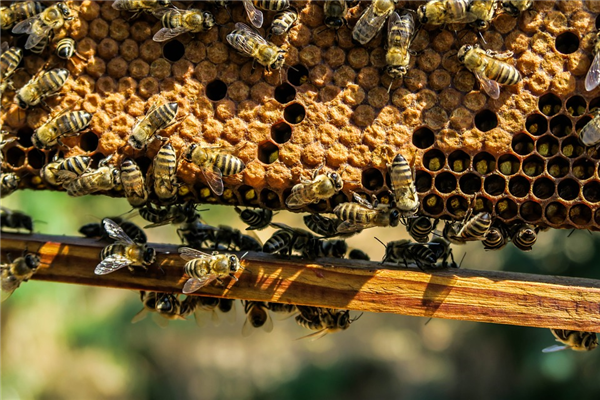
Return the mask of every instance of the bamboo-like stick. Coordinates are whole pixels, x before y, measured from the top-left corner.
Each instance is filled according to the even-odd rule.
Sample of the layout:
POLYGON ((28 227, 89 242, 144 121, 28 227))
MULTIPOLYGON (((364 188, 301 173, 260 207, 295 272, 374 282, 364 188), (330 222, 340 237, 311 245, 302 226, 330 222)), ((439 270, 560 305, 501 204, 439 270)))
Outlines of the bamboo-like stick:
MULTIPOLYGON (((494 271, 479 271, 459 269, 435 270, 423 272, 415 268, 383 269, 380 263, 350 260, 322 259, 313 262, 297 258, 285 259, 261 253, 250 253, 241 261, 245 269, 238 274, 239 280, 227 279, 224 287, 214 283, 199 290, 196 294, 259 301, 267 301, 366 311, 527 326, 600 332, 600 282, 595 280, 494 271)), ((3 234, 1 240, 2 259, 5 263, 7 252, 16 257, 25 250, 38 253, 43 264, 32 279, 107 287, 180 293, 186 278, 183 269, 185 262, 179 255, 175 245, 151 244, 157 251, 157 262, 146 272, 141 268, 132 274, 127 268, 102 276, 94 275, 94 269, 99 261, 99 251, 107 244, 90 239, 60 236, 3 234)))

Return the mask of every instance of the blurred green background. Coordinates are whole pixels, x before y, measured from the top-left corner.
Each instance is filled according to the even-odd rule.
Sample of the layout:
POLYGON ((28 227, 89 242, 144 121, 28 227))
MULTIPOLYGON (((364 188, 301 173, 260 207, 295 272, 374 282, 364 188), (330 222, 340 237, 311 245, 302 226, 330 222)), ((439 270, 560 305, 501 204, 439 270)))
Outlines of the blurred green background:
MULTIPOLYGON (((171 322, 166 329, 160 328, 151 317, 132 325, 131 318, 142 308, 137 292, 31 281, 24 284, 1 307, 1 375, 2 399, 304 399, 428 399, 432 398, 529 399, 600 399, 600 350, 587 353, 563 352, 544 354, 540 350, 555 343, 549 330, 435 319, 425 325, 426 319, 385 314, 366 314, 346 331, 314 341, 296 339, 310 333, 297 325, 293 319, 275 320, 275 329, 269 334, 257 329, 249 338, 240 335, 244 318, 241 304, 237 304, 237 321, 232 325, 224 321, 218 326, 198 327, 193 320, 171 322)), ((600 238, 587 232, 550 231, 541 233, 532 253, 524 253, 510 245, 501 252, 483 252, 480 242, 454 248, 458 261, 467 251, 462 268, 493 269, 594 278, 600 278, 600 238)), ((125 200, 91 196, 70 199, 65 193, 24 191, 15 193, 2 201, 3 206, 24 211, 37 220, 36 233, 75 235, 80 225, 127 212, 130 208, 125 200)), ((381 258, 384 249, 373 237, 388 241, 407 237, 404 228, 368 230, 349 240, 350 247, 365 249, 376 260, 381 258)), ((202 215, 211 225, 226 223, 237 228, 244 228, 232 208, 210 207, 202 215)), ((174 226, 148 230, 149 241, 179 243, 174 226)), ((301 227, 302 216, 281 212, 274 220, 301 227)), ((268 229, 258 234, 265 241, 273 231, 268 229)))

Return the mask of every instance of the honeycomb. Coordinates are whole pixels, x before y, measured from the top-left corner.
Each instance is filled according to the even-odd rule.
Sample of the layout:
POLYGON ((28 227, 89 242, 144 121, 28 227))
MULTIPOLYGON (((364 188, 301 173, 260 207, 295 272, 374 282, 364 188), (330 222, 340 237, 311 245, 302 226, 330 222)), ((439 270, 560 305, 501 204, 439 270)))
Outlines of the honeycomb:
MULTIPOLYGON (((122 157, 133 157, 145 173, 162 143, 157 139, 142 153, 124 146, 133 125, 152 104, 175 100, 179 105, 179 122, 160 132, 169 139, 180 157, 187 144, 194 142, 232 146, 248 167, 240 174, 224 178, 226 189, 221 197, 211 194, 198 167, 188 162, 179 163, 178 178, 185 186, 179 199, 283 209, 292 186, 321 166, 343 174, 345 188, 333 198, 304 208, 314 212, 330 212, 337 204, 351 200, 351 191, 377 196, 381 201, 389 201, 389 180, 385 167, 399 151, 414 166, 416 184, 422 203, 422 214, 436 218, 459 219, 473 203, 476 210, 490 211, 502 222, 520 221, 557 228, 600 229, 600 172, 598 168, 599 153, 585 149, 574 134, 591 119, 590 112, 600 104, 600 89, 586 93, 582 82, 591 63, 600 1, 536 1, 532 9, 516 18, 500 13, 480 38, 472 28, 463 25, 421 28, 411 47, 415 52, 407 76, 392 82, 385 72, 385 31, 364 47, 353 44, 350 31, 367 4, 363 1, 349 10, 348 25, 337 31, 324 29, 322 1, 293 1, 300 19, 287 35, 273 37, 271 41, 287 50, 286 65, 281 71, 267 72, 227 44, 225 36, 234 29, 234 22, 247 21, 242 2, 231 2, 228 9, 201 4, 214 14, 218 25, 206 33, 181 35, 166 43, 153 42, 152 37, 161 27, 160 21, 148 13, 132 19, 130 14, 113 9, 110 2, 67 2, 78 14, 57 33, 54 41, 67 36, 76 40, 78 53, 85 59, 65 62, 52 54, 53 44, 40 55, 26 52, 22 66, 12 77, 17 89, 44 67, 67 67, 72 74, 59 95, 46 100, 52 109, 82 109, 94 114, 90 128, 79 136, 65 139, 64 156, 91 154, 95 164, 108 155, 115 154, 112 162, 119 165, 122 157), (460 64, 455 54, 461 45, 478 43, 495 51, 510 50, 524 81, 513 87, 502 87, 500 98, 495 101, 482 92, 475 76, 460 64)), ((24 187, 47 189, 36 174, 57 152, 33 149, 30 134, 49 117, 41 106, 25 112, 16 107, 10 90, 2 97, 2 124, 18 140, 5 146, 3 171, 20 173, 24 187)), ((3 41, 23 47, 26 38, 3 33, 3 41)), ((415 8, 422 2, 400 1, 397 8, 415 8)), ((265 28, 269 25, 273 13, 265 12, 265 28)), ((191 2, 174 2, 178 8, 188 8, 191 2)), ((116 190, 106 195, 124 196, 116 190)))

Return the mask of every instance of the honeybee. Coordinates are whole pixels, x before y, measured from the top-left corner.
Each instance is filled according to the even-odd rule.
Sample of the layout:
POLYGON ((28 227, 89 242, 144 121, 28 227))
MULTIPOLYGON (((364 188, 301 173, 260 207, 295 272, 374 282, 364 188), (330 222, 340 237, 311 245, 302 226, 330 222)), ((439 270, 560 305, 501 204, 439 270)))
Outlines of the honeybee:
POLYGON ((147 202, 148 198, 148 189, 147 191, 145 180, 141 170, 137 164, 132 159, 125 159, 121 165, 121 183, 122 183, 126 198, 132 207, 141 207, 147 202))
POLYGON ((23 51, 19 48, 13 47, 8 48, 8 45, 5 41, 2 45, 2 53, 0 56, 0 95, 4 92, 7 87, 13 88, 12 83, 9 79, 12 75, 20 63, 22 59, 23 55, 23 51))
POLYGON ((73 156, 65 159, 57 159, 43 166, 40 172, 40 177, 49 184, 56 186, 68 183, 80 176, 88 169, 92 158, 88 156, 73 156))
POLYGON ((557 342, 564 344, 562 345, 554 345, 541 350, 545 353, 554 352, 569 349, 576 351, 590 351, 595 349, 598 345, 598 339, 596 333, 592 332, 587 332, 558 329, 550 329, 552 333, 555 337, 557 342))
POLYGON ((64 110, 55 117, 51 119, 35 130, 31 138, 34 146, 39 149, 46 150, 58 144, 62 145, 61 138, 76 135, 81 131, 90 125, 93 115, 85 111, 77 111, 71 112, 64 110))
POLYGON ((213 14, 208 11, 197 9, 180 10, 178 9, 166 9, 154 14, 158 17, 161 17, 162 27, 154 36, 153 41, 160 42, 166 41, 187 32, 194 33, 204 32, 210 30, 216 23, 213 14))
POLYGON ((492 224, 492 218, 490 214, 486 212, 482 212, 469 219, 465 219, 466 222, 461 223, 459 228, 455 227, 454 223, 446 223, 443 232, 443 236, 453 244, 464 244, 468 241, 484 240, 492 224))
POLYGON ((178 112, 178 105, 175 101, 158 106, 155 104, 152 105, 144 117, 135 124, 129 137, 128 142, 131 147, 137 150, 142 150, 154 139, 156 133, 172 124, 178 112))
POLYGON ((348 329, 351 323, 359 319, 360 315, 358 317, 351 319, 349 314, 349 310, 340 310, 325 308, 302 306, 296 306, 300 314, 295 318, 297 323, 301 326, 308 329, 318 331, 314 333, 306 336, 299 339, 308 338, 315 340, 328 334, 337 332, 348 329))
POLYGON ((389 90, 394 79, 402 78, 407 73, 410 60, 410 56, 409 47, 415 35, 415 24, 412 12, 407 11, 399 15, 395 12, 392 13, 388 22, 388 37, 386 57, 386 71, 392 79, 389 90))
POLYGON ((43 99, 51 95, 60 90, 65 83, 69 76, 69 71, 65 69, 59 68, 42 73, 39 77, 33 77, 28 83, 18 90, 16 97, 17 104, 20 108, 25 109, 35 106, 41 103, 46 107, 48 107, 43 99))
POLYGON ((456 23, 470 23, 475 21, 477 17, 469 11, 469 4, 471 0, 431 0, 419 7, 417 11, 418 20, 423 24, 442 25, 456 23))
POLYGON ((273 322, 268 311, 268 303, 252 301, 243 301, 246 317, 242 330, 242 335, 246 337, 252 334, 255 328, 261 328, 266 332, 271 332, 273 329, 273 322))
POLYGON ((421 243, 425 243, 429 242, 429 236, 433 231, 436 227, 438 223, 437 219, 433 222, 429 217, 423 216, 418 216, 417 218, 413 218, 407 219, 407 230, 409 234, 416 242, 421 243))
POLYGON ((9 132, 2 130, 0 130, 0 163, 1 165, 4 161, 4 156, 2 152, 2 149, 8 144, 16 140, 16 138, 14 137, 5 139, 6 136, 9 135, 9 132))
POLYGON ((594 57, 589 69, 586 75, 585 83, 585 87, 587 91, 591 91, 595 89, 600 83, 600 31, 596 35, 593 49, 594 57))
POLYGON ((325 0, 323 6, 324 16, 325 14, 324 22, 327 27, 336 30, 347 24, 345 17, 347 13, 348 9, 348 5, 346 0, 325 0))
POLYGON ((388 165, 388 169, 390 176, 390 181, 392 190, 394 197, 395 206, 405 217, 410 216, 416 213, 419 207, 419 200, 413 178, 413 173, 407 161, 401 154, 397 154, 390 165, 388 165))
MULTIPOLYGON (((132 222, 120 217, 110 217, 111 220, 119 225, 126 235, 133 239, 137 243, 146 243, 147 239, 146 235, 142 229, 132 222)), ((89 238, 98 238, 98 240, 105 240, 109 238, 108 232, 104 229, 104 225, 101 223, 91 223, 83 225, 78 232, 89 238)))
POLYGON ((33 223, 32 218, 28 215, 20 211, 14 210, 14 211, 4 207, 0 207, 0 226, 3 230, 6 228, 18 230, 23 229, 28 230, 31 234, 33 230, 33 223))
POLYGON ((304 215, 303 219, 306 226, 312 231, 324 237, 332 237, 337 236, 348 237, 352 236, 356 232, 352 232, 349 234, 340 235, 337 231, 338 226, 343 222, 337 218, 331 218, 325 217, 319 214, 309 214, 305 216, 304 215))
POLYGON ((96 275, 105 275, 116 271, 124 267, 128 267, 130 271, 134 271, 134 266, 139 266, 147 270, 147 266, 151 265, 156 260, 156 253, 154 249, 146 246, 147 245, 134 242, 123 230, 120 226, 110 219, 106 218, 102 222, 104 227, 110 238, 114 239, 116 243, 106 246, 100 253, 101 262, 97 266, 94 271, 96 275))
POLYGON ((89 171, 83 174, 77 178, 64 185, 64 187, 70 196, 77 197, 100 191, 107 191, 113 189, 121 183, 120 178, 120 171, 116 168, 110 165, 106 165, 109 159, 105 159, 100 162, 98 169, 89 171))
POLYGON ((326 240, 317 237, 313 237, 302 247, 302 256, 312 260, 323 257, 343 258, 348 250, 348 246, 345 240, 338 239, 334 240, 326 240))
POLYGON ((276 35, 277 36, 282 35, 289 31, 293 25, 298 19, 298 12, 293 8, 289 8, 276 13, 273 19, 270 32, 268 38, 272 35, 276 35))
POLYGON ((358 249, 354 249, 349 252, 348 257, 349 259, 358 260, 370 261, 370 257, 363 251, 358 249))
POLYGON ((286 9, 290 7, 290 0, 253 0, 254 6, 260 9, 270 11, 281 11, 286 9))
POLYGON ((386 20, 394 11, 398 0, 373 0, 367 9, 363 13, 357 22, 352 32, 352 36, 354 40, 363 45, 365 45, 373 39, 382 28, 386 20))
POLYGON ((59 2, 47 8, 41 12, 25 20, 20 22, 13 27, 12 33, 17 34, 29 34, 28 40, 24 46, 26 50, 32 49, 42 41, 48 41, 48 37, 52 30, 57 30, 61 28, 65 22, 73 19, 69 7, 63 2, 59 2))
POLYGON ((222 178, 239 173, 245 168, 244 162, 238 158, 228 153, 231 149, 227 149, 218 150, 220 146, 200 146, 197 144, 191 144, 184 154, 184 158, 189 162, 196 164, 201 169, 207 184, 217 196, 222 195, 224 190, 222 178))
POLYGON ((503 0, 502 3, 503 11, 507 13, 512 16, 517 17, 520 13, 525 11, 529 9, 533 4, 533 0, 503 0))
POLYGON ((55 52, 58 57, 66 60, 70 60, 74 55, 83 60, 84 59, 76 50, 76 45, 75 41, 71 38, 67 37, 59 40, 56 46, 55 52))
POLYGON ((144 227, 145 228, 149 228, 156 227, 168 224, 176 224, 183 223, 189 220, 194 220, 197 216, 197 214, 193 203, 187 203, 183 205, 179 204, 169 206, 161 208, 152 203, 149 203, 139 210, 139 213, 142 218, 153 223, 144 227))
POLYGON ((279 69, 284 65, 286 51, 267 41, 256 32, 246 25, 242 23, 236 23, 235 28, 232 32, 228 34, 226 38, 228 42, 233 48, 247 56, 251 57, 260 64, 266 67, 267 71, 274 69, 279 69))
POLYGON ((324 174, 319 174, 319 170, 316 170, 313 174, 312 180, 304 180, 300 183, 295 185, 292 189, 290 196, 286 200, 286 204, 288 207, 293 209, 301 207, 308 204, 318 203, 319 201, 328 199, 343 188, 344 183, 340 174, 333 172, 328 172, 324 174))
POLYGON ((520 72, 513 66, 502 61, 511 58, 513 53, 509 51, 502 54, 489 50, 485 51, 477 45, 463 45, 458 52, 458 59, 476 76, 486 93, 493 99, 498 99, 500 94, 500 89, 499 84, 508 85, 518 84, 522 79, 520 72))
POLYGON ((239 230, 220 224, 213 237, 214 239, 214 250, 219 249, 219 246, 223 246, 227 250, 231 249, 231 244, 238 251, 253 251, 258 252, 262 251, 262 244, 255 238, 251 236, 242 234, 239 230))
POLYGON ((144 12, 151 12, 156 11, 160 9, 165 8, 171 5, 171 0, 116 0, 111 4, 114 9, 127 11, 135 13, 131 18, 135 18, 139 13, 144 12))
POLYGON ((230 277, 237 281, 236 272, 243 268, 237 256, 233 254, 220 254, 216 252, 209 254, 187 247, 182 247, 178 249, 182 258, 188 261, 184 267, 185 273, 190 277, 186 282, 182 290, 184 294, 192 293, 215 280, 222 284, 221 278, 230 277))
POLYGON ((387 262, 391 262, 399 264, 403 261, 407 268, 409 262, 413 262, 421 269, 434 267, 437 260, 438 259, 432 250, 425 244, 412 242, 405 239, 389 242, 386 246, 385 243, 386 251, 382 263, 387 262))
POLYGON ((165 203, 171 203, 176 200, 179 186, 177 182, 177 178, 176 174, 177 170, 177 158, 176 153, 169 141, 168 143, 161 147, 153 161, 154 191, 159 199, 165 203))
POLYGON ((498 4, 496 0, 470 0, 469 8, 468 11, 476 17, 475 21, 470 24, 478 30, 484 30, 489 28, 490 22, 494 17, 498 4))
POLYGON ((506 246, 508 242, 508 233, 504 227, 500 225, 491 226, 483 241, 482 241, 485 250, 499 250, 506 246))
POLYGON ((235 210, 239 215, 241 219, 245 224, 250 225, 245 230, 261 230, 267 227, 271 222, 273 215, 273 211, 266 209, 249 209, 247 208, 243 210, 236 206, 235 210))
POLYGON ((0 197, 3 198, 11 194, 18 189, 20 181, 20 177, 13 172, 7 173, 2 172, 0 175, 0 197))
POLYGON ((28 18, 40 13, 44 10, 44 6, 40 2, 28 1, 18 2, 13 3, 8 7, 0 7, 0 29, 7 30, 14 26, 14 24, 28 18))
POLYGON ((213 241, 216 234, 216 232, 220 229, 203 223, 198 219, 187 222, 187 220, 177 231, 178 234, 182 242, 193 248, 204 248, 208 246, 209 242, 213 241))
POLYGON ((532 247, 535 243, 537 239, 537 235, 535 229, 531 225, 527 224, 520 224, 512 228, 513 232, 511 238, 512 243, 518 248, 523 251, 531 251, 532 247))
POLYGON ((579 139, 584 146, 591 147, 597 146, 600 142, 600 109, 596 109, 593 114, 593 119, 588 122, 578 133, 579 139))
POLYGON ((270 223, 271 226, 279 229, 264 243, 263 252, 271 254, 276 253, 289 256, 295 250, 301 252, 314 237, 310 232, 300 229, 291 227, 287 225, 279 223, 270 223))
POLYGON ((434 255, 436 260, 441 260, 442 268, 449 268, 447 267, 459 268, 461 265, 457 265, 454 259, 452 249, 450 245, 450 242, 442 237, 434 237, 427 245, 434 255), (448 263, 449 258, 452 262, 448 263))
POLYGON ((268 302, 267 305, 268 309, 273 312, 277 313, 286 314, 292 314, 298 311, 294 304, 279 303, 273 302, 268 302))
POLYGON ((398 226, 400 219, 400 211, 397 209, 384 204, 380 204, 374 196, 372 204, 362 198, 357 194, 353 192, 353 196, 357 203, 348 202, 337 205, 333 211, 336 216, 343 221, 336 230, 340 233, 346 233, 373 227, 385 227, 389 226, 394 227, 398 226))
POLYGON ((136 323, 146 318, 146 317, 149 312, 156 312, 157 292, 145 291, 140 291, 140 298, 142 302, 143 306, 142 310, 141 310, 132 318, 131 323, 136 323))
POLYGON ((9 264, 0 264, 1 287, 2 291, 2 301, 4 301, 19 287, 21 283, 29 280, 37 270, 40 263, 40 258, 35 254, 27 253, 11 262, 9 254, 9 264))

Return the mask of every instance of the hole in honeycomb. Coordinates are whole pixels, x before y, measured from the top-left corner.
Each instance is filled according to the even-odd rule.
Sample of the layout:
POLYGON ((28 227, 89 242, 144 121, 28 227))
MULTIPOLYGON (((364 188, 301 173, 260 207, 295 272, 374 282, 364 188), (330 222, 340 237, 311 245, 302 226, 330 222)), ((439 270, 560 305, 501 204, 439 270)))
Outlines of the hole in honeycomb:
POLYGON ((223 81, 219 80, 215 80, 211 82, 206 86, 206 95, 210 100, 214 101, 218 101, 226 97, 227 91, 227 85, 223 81))
POLYGON ((275 100, 282 104, 288 103, 294 100, 296 95, 296 89, 288 83, 285 83, 276 87, 274 93, 275 100))
POLYGON ((279 154, 279 148, 273 143, 268 141, 264 142, 258 146, 258 159, 262 162, 266 164, 270 164, 275 162, 278 158, 279 154))
POLYGON ((555 178, 559 178, 564 176, 569 173, 569 161, 561 157, 557 157, 552 159, 548 163, 548 173, 555 178))
POLYGON ((45 163, 45 154, 41 151, 37 149, 33 148, 35 149, 30 149, 28 153, 27 154, 27 161, 29 166, 34 169, 40 169, 45 163))
POLYGON ((172 40, 172 41, 165 43, 163 47, 163 57, 172 62, 175 62, 181 59, 184 55, 185 51, 185 47, 180 41, 176 40, 172 40))
POLYGON ((101 161, 104 159, 104 155, 101 153, 95 153, 91 158, 90 164, 90 168, 97 169, 100 161, 101 161))
POLYGON ((551 93, 548 93, 539 98, 538 105, 539 109, 544 115, 548 116, 552 116, 558 113, 561 109, 562 105, 561 101, 559 97, 551 93))
POLYGON ((295 86, 300 86, 308 81, 309 73, 308 69, 304 65, 298 64, 292 67, 288 68, 287 79, 288 77, 288 82, 295 86))
POLYGON ((455 176, 449 172, 443 172, 435 177, 435 186, 439 192, 444 193, 452 193, 457 187, 457 181, 455 176))
POLYGON ((485 179, 484 184, 484 191, 490 195, 495 196, 503 194, 505 192, 506 184, 506 179, 499 175, 491 175, 485 179))
POLYGON ((424 212, 434 216, 442 213, 444 208, 443 201, 438 195, 430 194, 423 199, 422 205, 424 212))
POLYGON ((565 156, 569 158, 575 158, 579 156, 584 153, 585 149, 579 141, 577 137, 572 136, 567 138, 562 142, 562 146, 561 153, 565 156))
POLYGON ((545 216, 548 221, 554 224, 562 224, 565 220, 567 216, 567 211, 566 207, 562 204, 557 202, 554 202, 549 204, 546 208, 545 212, 545 216))
POLYGON ((550 132, 555 136, 560 138, 561 137, 568 136, 572 131, 572 123, 570 119, 566 116, 561 114, 551 119, 550 124, 550 132))
POLYGON ((592 117, 588 116, 583 116, 576 122, 575 127, 576 132, 579 133, 582 128, 589 123, 592 119, 592 117))
POLYGON ((297 124, 303 121, 306 115, 305 107, 298 103, 293 104, 289 105, 284 109, 284 119, 291 124, 297 124))
POLYGON ((591 160, 587 159, 579 159, 573 163, 572 168, 572 174, 577 178, 581 180, 585 180, 590 178, 593 176, 595 168, 594 164, 591 160))
POLYGON ((25 162, 26 156, 24 151, 17 147, 14 146, 12 147, 6 151, 6 162, 10 165, 14 167, 18 167, 23 166, 25 162))
POLYGON ((423 161, 424 167, 431 171, 437 171, 444 167, 445 161, 445 156, 439 149, 433 149, 426 152, 423 157, 423 161))
POLYGON ((508 199, 504 199, 499 201, 496 205, 496 214, 500 217, 506 220, 512 219, 517 215, 518 209, 517 204, 513 201, 508 199))
POLYGON ((573 96, 567 100, 566 105, 567 112, 572 116, 576 117, 585 114, 586 110, 586 102, 584 98, 576 95, 577 96, 573 96))
POLYGON ((144 176, 146 175, 152 162, 151 158, 145 157, 140 157, 136 159, 135 160, 135 161, 144 176))
POLYGON ((532 155, 524 160, 522 168, 525 174, 532 177, 540 175, 544 170, 544 160, 540 157, 536 155, 532 155))
POLYGON ((548 122, 546 118, 540 114, 535 113, 528 116, 525 125, 527 132, 533 135, 540 135, 546 132, 548 126, 548 122))
POLYGON ((31 138, 33 134, 33 130, 27 127, 24 128, 20 129, 19 129, 17 133, 17 140, 20 145, 26 148, 33 146, 32 145, 32 143, 31 138))
POLYGON ((490 154, 486 152, 482 152, 477 154, 476 154, 473 160, 473 165, 475 170, 482 175, 492 172, 495 168, 495 158, 490 154))
POLYGON ((461 150, 457 150, 449 155, 448 160, 449 166, 451 170, 455 172, 460 173, 464 171, 469 168, 470 164, 470 158, 468 154, 461 150))
POLYGON ((512 175, 518 172, 519 168, 519 161, 516 156, 509 154, 505 154, 499 158, 498 163, 498 169, 502 174, 507 175, 512 175))
POLYGON ((485 132, 489 131, 495 128, 498 124, 498 120, 496 114, 490 110, 485 109, 481 111, 475 115, 475 125, 480 131, 485 132))
POLYGON ((380 193, 376 195, 377 198, 380 204, 384 204, 388 205, 392 203, 391 193, 387 190, 385 190, 380 193))
POLYGON ((481 190, 481 183, 482 181, 480 177, 472 173, 468 173, 460 178, 459 184, 462 192, 469 195, 477 193, 481 190))
POLYGON ((514 152, 520 155, 527 155, 533 151, 534 147, 533 139, 528 135, 524 133, 514 135, 512 142, 512 148, 514 152))
POLYGON ((425 149, 433 145, 435 140, 435 136, 432 130, 426 127, 423 127, 416 130, 413 134, 412 140, 414 145, 418 148, 425 149))
POLYGON ((382 173, 378 169, 374 168, 370 168, 362 171, 362 185, 367 189, 375 191, 381 189, 384 183, 384 179, 382 173))
POLYGON ((422 193, 427 192, 431 189, 432 183, 432 178, 430 174, 426 172, 422 171, 417 171, 416 173, 415 182, 416 188, 419 193, 422 193))
POLYGON ((586 184, 583 189, 583 194, 584 198, 590 202, 594 202, 595 203, 600 202, 600 183, 596 181, 593 181, 586 184))
POLYGON ((542 216, 542 208, 540 204, 536 202, 532 201, 527 201, 521 205, 520 214, 523 219, 529 222, 534 222, 539 220, 542 216))
POLYGON ((448 211, 455 216, 459 218, 463 218, 469 208, 470 204, 464 197, 460 196, 453 196, 448 199, 446 205, 448 211))
POLYGON ((257 205, 258 203, 258 198, 255 189, 251 187, 246 185, 243 185, 238 188, 238 192, 244 205, 257 205))
POLYGON ((545 135, 538 140, 536 144, 537 151, 541 156, 546 157, 550 157, 558 153, 559 149, 559 143, 557 139, 550 135, 545 135))
POLYGON ((562 199, 567 200, 573 200, 578 197, 580 188, 579 184, 575 180, 571 179, 565 179, 558 184, 558 194, 562 199))
POLYGON ((569 217, 571 221, 575 224, 580 225, 587 225, 591 221, 592 217, 592 212, 589 207, 585 205, 580 204, 576 205, 569 210, 569 217))
POLYGON ((270 208, 276 209, 281 207, 281 202, 278 195, 274 192, 268 189, 263 189, 260 193, 260 199, 262 203, 265 207, 270 208))
POLYGON ((316 213, 321 213, 326 211, 328 206, 327 202, 324 200, 322 200, 315 204, 311 204, 307 206, 308 209, 316 213))
POLYGON ((492 213, 493 211, 493 204, 489 199, 483 198, 477 198, 473 206, 473 209, 475 213, 486 212, 492 213))
POLYGON ((28 39, 28 36, 26 35, 22 36, 20 36, 16 41, 16 47, 22 48, 23 50, 28 39))
POLYGON ((99 142, 98 136, 91 131, 88 131, 80 135, 80 148, 85 151, 88 152, 92 152, 96 150, 98 146, 98 140, 99 142))
POLYGON ((340 192, 339 192, 328 200, 332 209, 336 207, 336 206, 345 202, 348 202, 349 200, 344 193, 340 192))
POLYGON ((533 184, 533 194, 537 197, 541 199, 546 199, 550 197, 554 194, 555 186, 553 181, 548 178, 543 177, 535 180, 533 184))
POLYGON ((285 122, 280 122, 273 125, 271 129, 271 138, 277 143, 281 144, 285 143, 290 140, 292 133, 292 129, 290 125, 285 122))
POLYGON ((589 112, 591 113, 600 106, 600 97, 598 97, 593 99, 592 99, 589 104, 589 112))
POLYGON ((578 50, 579 46, 579 39, 577 35, 571 32, 564 32, 556 37, 555 44, 556 49, 563 54, 571 54, 578 50))
POLYGON ((529 193, 530 187, 530 183, 525 177, 521 176, 516 176, 511 178, 509 182, 509 190, 512 195, 516 197, 525 197, 529 193))

